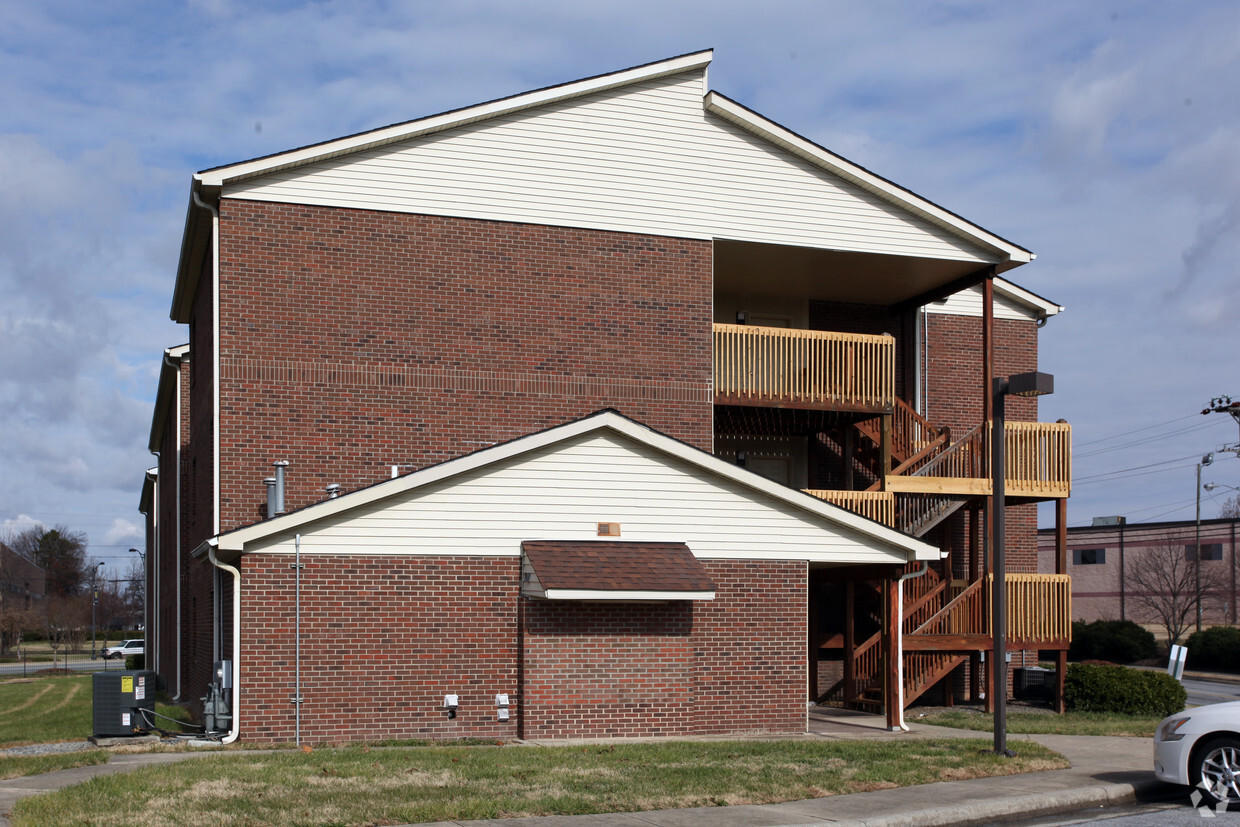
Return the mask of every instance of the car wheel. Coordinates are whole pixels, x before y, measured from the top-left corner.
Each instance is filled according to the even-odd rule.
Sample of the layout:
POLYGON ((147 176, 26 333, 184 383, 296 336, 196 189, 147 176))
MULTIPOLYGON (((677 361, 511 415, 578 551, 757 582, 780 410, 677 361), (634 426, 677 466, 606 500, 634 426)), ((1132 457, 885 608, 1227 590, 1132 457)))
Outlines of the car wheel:
POLYGON ((1229 805, 1240 804, 1240 738, 1232 737, 1221 737, 1210 740, 1195 751, 1191 768, 1193 779, 1198 789, 1215 802, 1225 802, 1229 805))

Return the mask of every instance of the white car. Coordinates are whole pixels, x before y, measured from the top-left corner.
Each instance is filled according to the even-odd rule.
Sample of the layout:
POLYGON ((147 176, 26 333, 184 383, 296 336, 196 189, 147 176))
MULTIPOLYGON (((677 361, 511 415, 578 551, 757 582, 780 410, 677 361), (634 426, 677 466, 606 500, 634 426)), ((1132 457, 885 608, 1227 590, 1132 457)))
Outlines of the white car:
POLYGON ((1161 781, 1198 787, 1208 798, 1231 805, 1240 804, 1240 700, 1192 708, 1165 718, 1158 726, 1154 739, 1155 776, 1161 781))
POLYGON ((105 648, 102 655, 104 659, 121 658, 136 654, 144 654, 144 639, 132 639, 123 641, 116 646, 105 648))

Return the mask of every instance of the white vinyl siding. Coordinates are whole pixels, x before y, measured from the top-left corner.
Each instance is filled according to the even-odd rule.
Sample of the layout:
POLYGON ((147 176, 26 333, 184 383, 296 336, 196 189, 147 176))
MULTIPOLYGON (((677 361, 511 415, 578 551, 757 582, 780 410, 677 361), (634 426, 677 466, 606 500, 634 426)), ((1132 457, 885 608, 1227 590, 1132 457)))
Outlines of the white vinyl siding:
MULTIPOLYGON (((698 558, 809 560, 842 563, 899 563, 907 559, 905 552, 854 530, 616 434, 592 433, 352 509, 300 528, 302 554, 520 555, 523 540, 597 540, 598 521, 620 522, 625 541, 685 542, 698 558)), ((292 531, 248 543, 245 551, 292 551, 292 531)))
POLYGON ((268 201, 451 216, 706 239, 717 238, 990 263, 996 256, 876 195, 705 111, 702 98, 703 72, 696 70, 514 113, 402 142, 226 185, 223 196, 268 201))
MULTIPOLYGON (((982 287, 978 285, 951 295, 945 302, 926 304, 926 312, 953 315, 961 315, 979 317, 983 316, 983 302, 982 287)), ((994 319, 1035 320, 1039 317, 1035 310, 996 293, 994 300, 994 319)))

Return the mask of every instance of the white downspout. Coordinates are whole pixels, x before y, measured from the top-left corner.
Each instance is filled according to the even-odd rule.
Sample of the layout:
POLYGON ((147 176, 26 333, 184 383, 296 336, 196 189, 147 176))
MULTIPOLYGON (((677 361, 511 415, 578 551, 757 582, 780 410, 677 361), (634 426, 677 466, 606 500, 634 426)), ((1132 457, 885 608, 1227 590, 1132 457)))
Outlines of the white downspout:
POLYGON ((900 729, 907 732, 909 728, 904 720, 903 653, 903 585, 906 580, 917 578, 926 574, 928 570, 928 562, 924 561, 920 570, 902 575, 897 579, 897 626, 896 630, 897 642, 896 662, 897 668, 896 693, 897 697, 897 722, 900 729))
POLYGON ((216 548, 213 542, 208 547, 208 556, 211 563, 216 567, 231 574, 233 578, 233 613, 232 623, 233 653, 232 681, 233 685, 231 716, 231 729, 221 743, 232 744, 239 736, 241 679, 240 656, 241 652, 240 639, 241 611, 241 579, 239 570, 233 566, 220 562, 216 556, 216 548))
POLYGON ((208 210, 212 216, 211 244, 212 248, 212 355, 215 363, 212 367, 211 388, 212 398, 213 444, 213 501, 214 521, 213 536, 220 534, 221 519, 220 514, 220 352, 220 320, 219 213, 217 209, 203 200, 195 188, 192 193, 193 201, 200 207, 208 210))

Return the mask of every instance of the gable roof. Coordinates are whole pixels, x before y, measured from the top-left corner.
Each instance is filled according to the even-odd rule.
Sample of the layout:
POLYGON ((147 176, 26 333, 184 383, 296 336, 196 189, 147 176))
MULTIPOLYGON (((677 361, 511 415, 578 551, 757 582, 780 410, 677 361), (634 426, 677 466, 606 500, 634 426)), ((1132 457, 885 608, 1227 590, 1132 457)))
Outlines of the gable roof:
MULTIPOLYGON (((502 443, 390 480, 219 535, 200 546, 194 553, 201 556, 209 544, 222 551, 243 552, 250 546, 347 519, 352 515, 369 515, 417 494, 460 483, 518 459, 533 457, 546 450, 566 446, 594 433, 616 435, 634 443, 665 463, 680 463, 705 477, 750 493, 749 497, 793 513, 812 531, 831 531, 859 538, 871 547, 881 547, 901 561, 936 560, 941 556, 937 548, 865 517, 774 482, 654 430, 610 409, 572 422, 502 443)), ((535 536, 522 540, 555 539, 535 536)))
MULTIPOLYGON (((575 107, 589 97, 620 90, 639 90, 665 78, 684 77, 693 93, 699 120, 705 113, 717 119, 715 133, 734 129, 751 143, 749 155, 723 157, 704 167, 658 176, 672 190, 681 185, 676 176, 705 181, 733 163, 752 164, 737 181, 723 182, 720 192, 707 191, 667 212, 668 221, 652 223, 646 231, 656 235, 744 239, 757 214, 772 207, 764 200, 746 205, 739 225, 715 214, 721 193, 752 193, 754 181, 792 164, 802 165, 797 185, 803 194, 830 190, 825 181, 839 181, 867 200, 866 209, 879 223, 873 228, 850 226, 839 237, 845 240, 869 229, 906 236, 895 246, 913 256, 920 247, 908 246, 910 227, 898 228, 900 220, 921 222, 939 235, 932 246, 948 258, 991 262, 1000 271, 1033 260, 1033 254, 924 198, 841 157, 706 87, 706 71, 714 52, 705 50, 616 72, 554 86, 237 163, 204 170, 194 176, 191 196, 214 198, 237 189, 243 197, 319 204, 304 181, 292 182, 290 176, 306 176, 319 169, 329 179, 348 158, 378 162, 377 153, 389 153, 399 145, 410 145, 468 128, 504 126, 531 109, 549 113, 571 101, 575 107), (780 151, 779 158, 751 155, 757 146, 780 151), (671 220, 678 211, 684 211, 683 220, 671 220), (259 180, 275 182, 263 189, 259 180)), ((474 182, 448 203, 418 201, 409 211, 623 230, 624 221, 570 224, 579 213, 571 203, 550 212, 524 212, 536 200, 525 195, 516 199, 521 209, 460 211, 459 204, 474 198, 480 185, 474 182)), ((171 314, 174 319, 185 322, 211 234, 211 215, 190 199, 171 314)), ((403 180, 388 189, 387 198, 422 191, 418 185, 403 180)), ((641 205, 619 204, 618 213, 651 216, 641 205)), ((343 195, 320 203, 341 206, 365 206, 343 195)), ((806 227, 788 243, 816 237, 814 227, 806 227)), ((808 212, 841 217, 824 203, 808 212)), ((401 210, 401 202, 381 201, 375 208, 401 210)), ((741 142, 732 138, 720 152, 735 153, 741 142)), ((680 130, 668 132, 691 142, 697 139, 680 130)), ((457 179, 438 170, 436 181, 457 179)), ((587 169, 602 170, 607 164, 593 166, 587 157, 587 169)), ((492 182, 481 191, 504 190, 492 182)), ((614 181, 600 188, 614 194, 614 181)), ((779 243, 779 237, 751 239, 779 243)), ((588 131, 581 140, 597 143, 588 131)), ((588 204, 603 200, 592 193, 588 204)), ((787 196, 787 186, 773 185, 787 196)), ((378 174, 393 174, 390 165, 378 174)))

